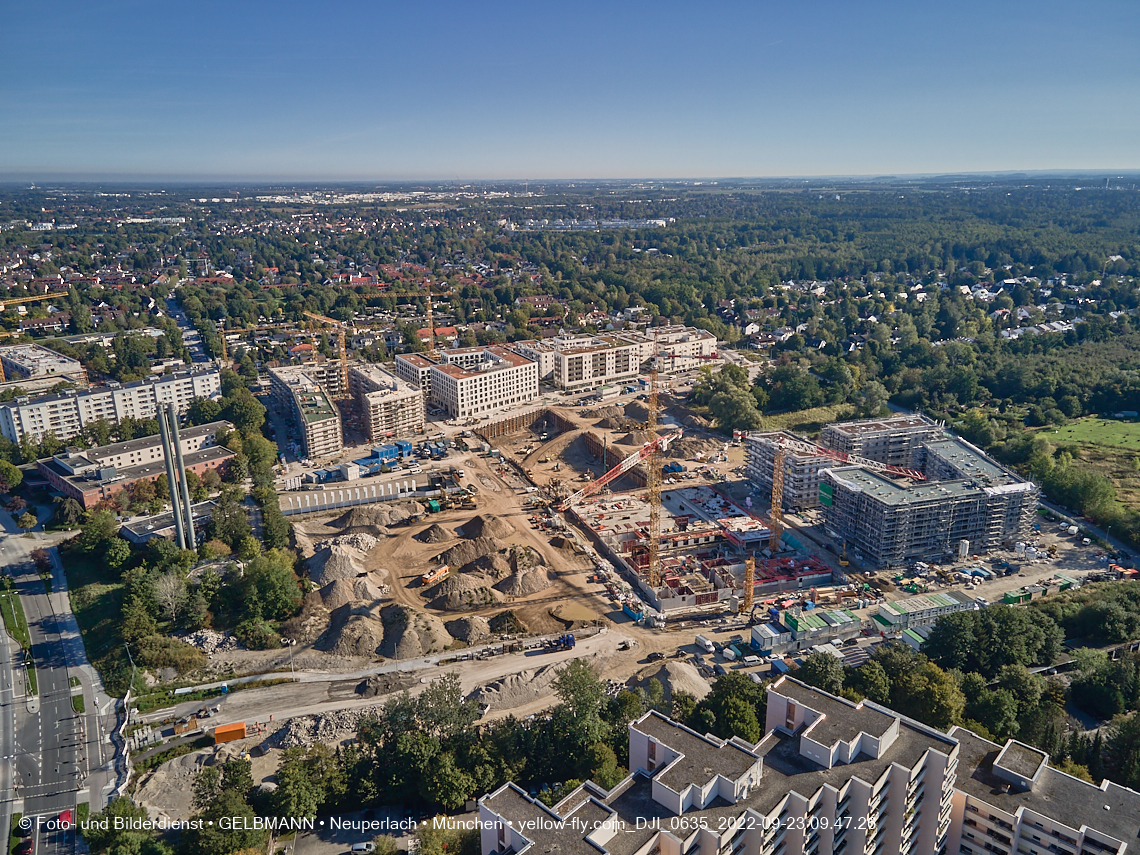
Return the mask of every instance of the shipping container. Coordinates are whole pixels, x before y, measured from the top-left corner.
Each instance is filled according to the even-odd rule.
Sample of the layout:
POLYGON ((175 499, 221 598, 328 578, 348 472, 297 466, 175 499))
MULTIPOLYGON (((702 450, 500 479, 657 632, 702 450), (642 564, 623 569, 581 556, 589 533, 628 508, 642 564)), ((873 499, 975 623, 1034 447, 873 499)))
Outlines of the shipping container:
POLYGON ((221 725, 215 728, 214 733, 215 744, 219 744, 231 741, 242 739, 246 737, 246 726, 244 722, 231 723, 233 724, 221 725))

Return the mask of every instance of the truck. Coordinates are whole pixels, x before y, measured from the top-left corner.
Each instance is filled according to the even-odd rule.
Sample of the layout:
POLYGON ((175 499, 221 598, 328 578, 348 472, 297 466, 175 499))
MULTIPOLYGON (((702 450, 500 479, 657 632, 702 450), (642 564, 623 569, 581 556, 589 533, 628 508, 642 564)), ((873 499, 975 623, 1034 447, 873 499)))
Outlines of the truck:
POLYGON ((708 653, 712 653, 716 650, 711 640, 702 635, 697 635, 695 641, 698 647, 708 653))
POLYGON ((442 564, 432 570, 423 574, 421 578, 421 586, 426 587, 433 585, 447 577, 449 570, 449 564, 442 564))
POLYGON ((574 648, 576 643, 576 639, 572 632, 559 636, 546 642, 546 650, 549 652, 554 652, 562 650, 569 650, 574 648))

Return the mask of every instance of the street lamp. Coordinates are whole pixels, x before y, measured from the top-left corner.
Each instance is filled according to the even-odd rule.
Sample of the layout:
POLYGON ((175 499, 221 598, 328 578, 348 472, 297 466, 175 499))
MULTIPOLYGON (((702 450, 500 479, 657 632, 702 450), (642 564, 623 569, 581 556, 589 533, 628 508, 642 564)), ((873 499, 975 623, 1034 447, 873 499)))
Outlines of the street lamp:
POLYGON ((296 643, 296 639, 290 639, 282 638, 281 641, 282 645, 287 647, 289 651, 290 659, 291 680, 296 683, 293 659, 292 648, 296 643))

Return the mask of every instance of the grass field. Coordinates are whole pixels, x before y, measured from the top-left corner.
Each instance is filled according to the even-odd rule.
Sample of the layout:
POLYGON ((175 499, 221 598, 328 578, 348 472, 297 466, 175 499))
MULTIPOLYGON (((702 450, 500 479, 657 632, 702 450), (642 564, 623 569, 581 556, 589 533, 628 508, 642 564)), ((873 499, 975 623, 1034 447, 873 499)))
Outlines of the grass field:
POLYGON ((77 550, 69 550, 63 555, 72 608, 82 635, 88 658, 99 671, 108 692, 119 697, 125 692, 129 678, 129 667, 119 631, 119 622, 124 591, 116 573, 105 568, 91 556, 77 550))
POLYGON ((1126 422, 1093 417, 1086 417, 1045 432, 1052 442, 1057 444, 1072 443, 1133 452, 1140 457, 1140 422, 1126 422))
POLYGON ((763 431, 787 430, 812 435, 818 434, 826 424, 854 418, 855 408, 848 403, 763 416, 763 431))
MULTIPOLYGON (((24 611, 18 594, 12 591, 0 595, 0 609, 3 615, 3 622, 6 630, 11 637, 16 640, 23 651, 30 651, 30 635, 24 611)), ((27 669, 28 687, 29 694, 34 695, 38 693, 38 688, 34 664, 29 664, 27 669)))

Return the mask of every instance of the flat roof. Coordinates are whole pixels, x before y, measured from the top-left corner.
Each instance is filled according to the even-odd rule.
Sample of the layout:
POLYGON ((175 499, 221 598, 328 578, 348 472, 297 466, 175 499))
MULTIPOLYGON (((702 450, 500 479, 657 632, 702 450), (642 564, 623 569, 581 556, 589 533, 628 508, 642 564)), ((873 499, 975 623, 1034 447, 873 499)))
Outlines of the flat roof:
POLYGON ((1023 483, 1023 480, 984 455, 981 451, 973 447, 956 437, 946 437, 945 439, 926 441, 923 446, 952 465, 965 476, 981 482, 988 486, 998 486, 1023 483))
MULTIPOLYGON (((100 459, 143 450, 161 445, 161 438, 159 434, 154 434, 129 440, 82 450, 81 454, 94 462, 100 459)), ((234 430, 233 424, 223 420, 213 422, 201 425, 185 427, 179 427, 179 439, 190 439, 215 434, 221 430, 234 430)))
POLYGON ((85 371, 82 364, 78 361, 38 344, 24 343, 4 346, 0 347, 0 357, 9 361, 31 372, 49 374, 58 373, 77 373, 85 371))
MULTIPOLYGON (((49 469, 62 479, 72 484, 81 492, 92 486, 121 481, 133 481, 165 474, 166 470, 165 457, 139 465, 116 469, 115 477, 106 481, 100 480, 96 477, 88 477, 88 473, 72 475, 61 469, 54 457, 36 462, 49 469)), ((222 446, 210 446, 183 455, 183 460, 186 468, 203 463, 215 462, 219 463, 234 456, 234 452, 222 446)))
MULTIPOLYGON (((64 393, 36 398, 33 403, 37 405, 70 398, 78 398, 120 390, 136 389, 142 386, 175 381, 194 376, 212 374, 220 376, 219 368, 214 365, 195 365, 169 374, 155 375, 140 380, 122 384, 116 382, 101 386, 94 386, 64 393)), ((17 398, 0 405, 4 407, 13 408, 25 405, 22 398, 17 398)))
POLYGON ((894 505, 942 500, 953 497, 967 497, 980 495, 980 486, 969 480, 961 479, 940 481, 914 482, 907 480, 895 480, 880 473, 857 466, 829 467, 836 481, 845 482, 849 489, 857 489, 887 504, 894 505))
POLYGON ((950 733, 960 744, 958 775, 955 786, 969 795, 1011 814, 1023 807, 1045 815, 1078 832, 1084 825, 1128 843, 1130 850, 1140 835, 1140 794, 1106 780, 1099 786, 1082 781, 1049 766, 1044 767, 1032 790, 1018 791, 1010 788, 1008 781, 994 773, 992 766, 1004 747, 983 739, 970 731, 955 726, 950 733))
POLYGON ((920 415, 905 415, 902 414, 885 419, 870 419, 835 423, 827 427, 839 432, 853 436, 863 434, 895 431, 923 427, 937 428, 937 424, 928 418, 920 415))

